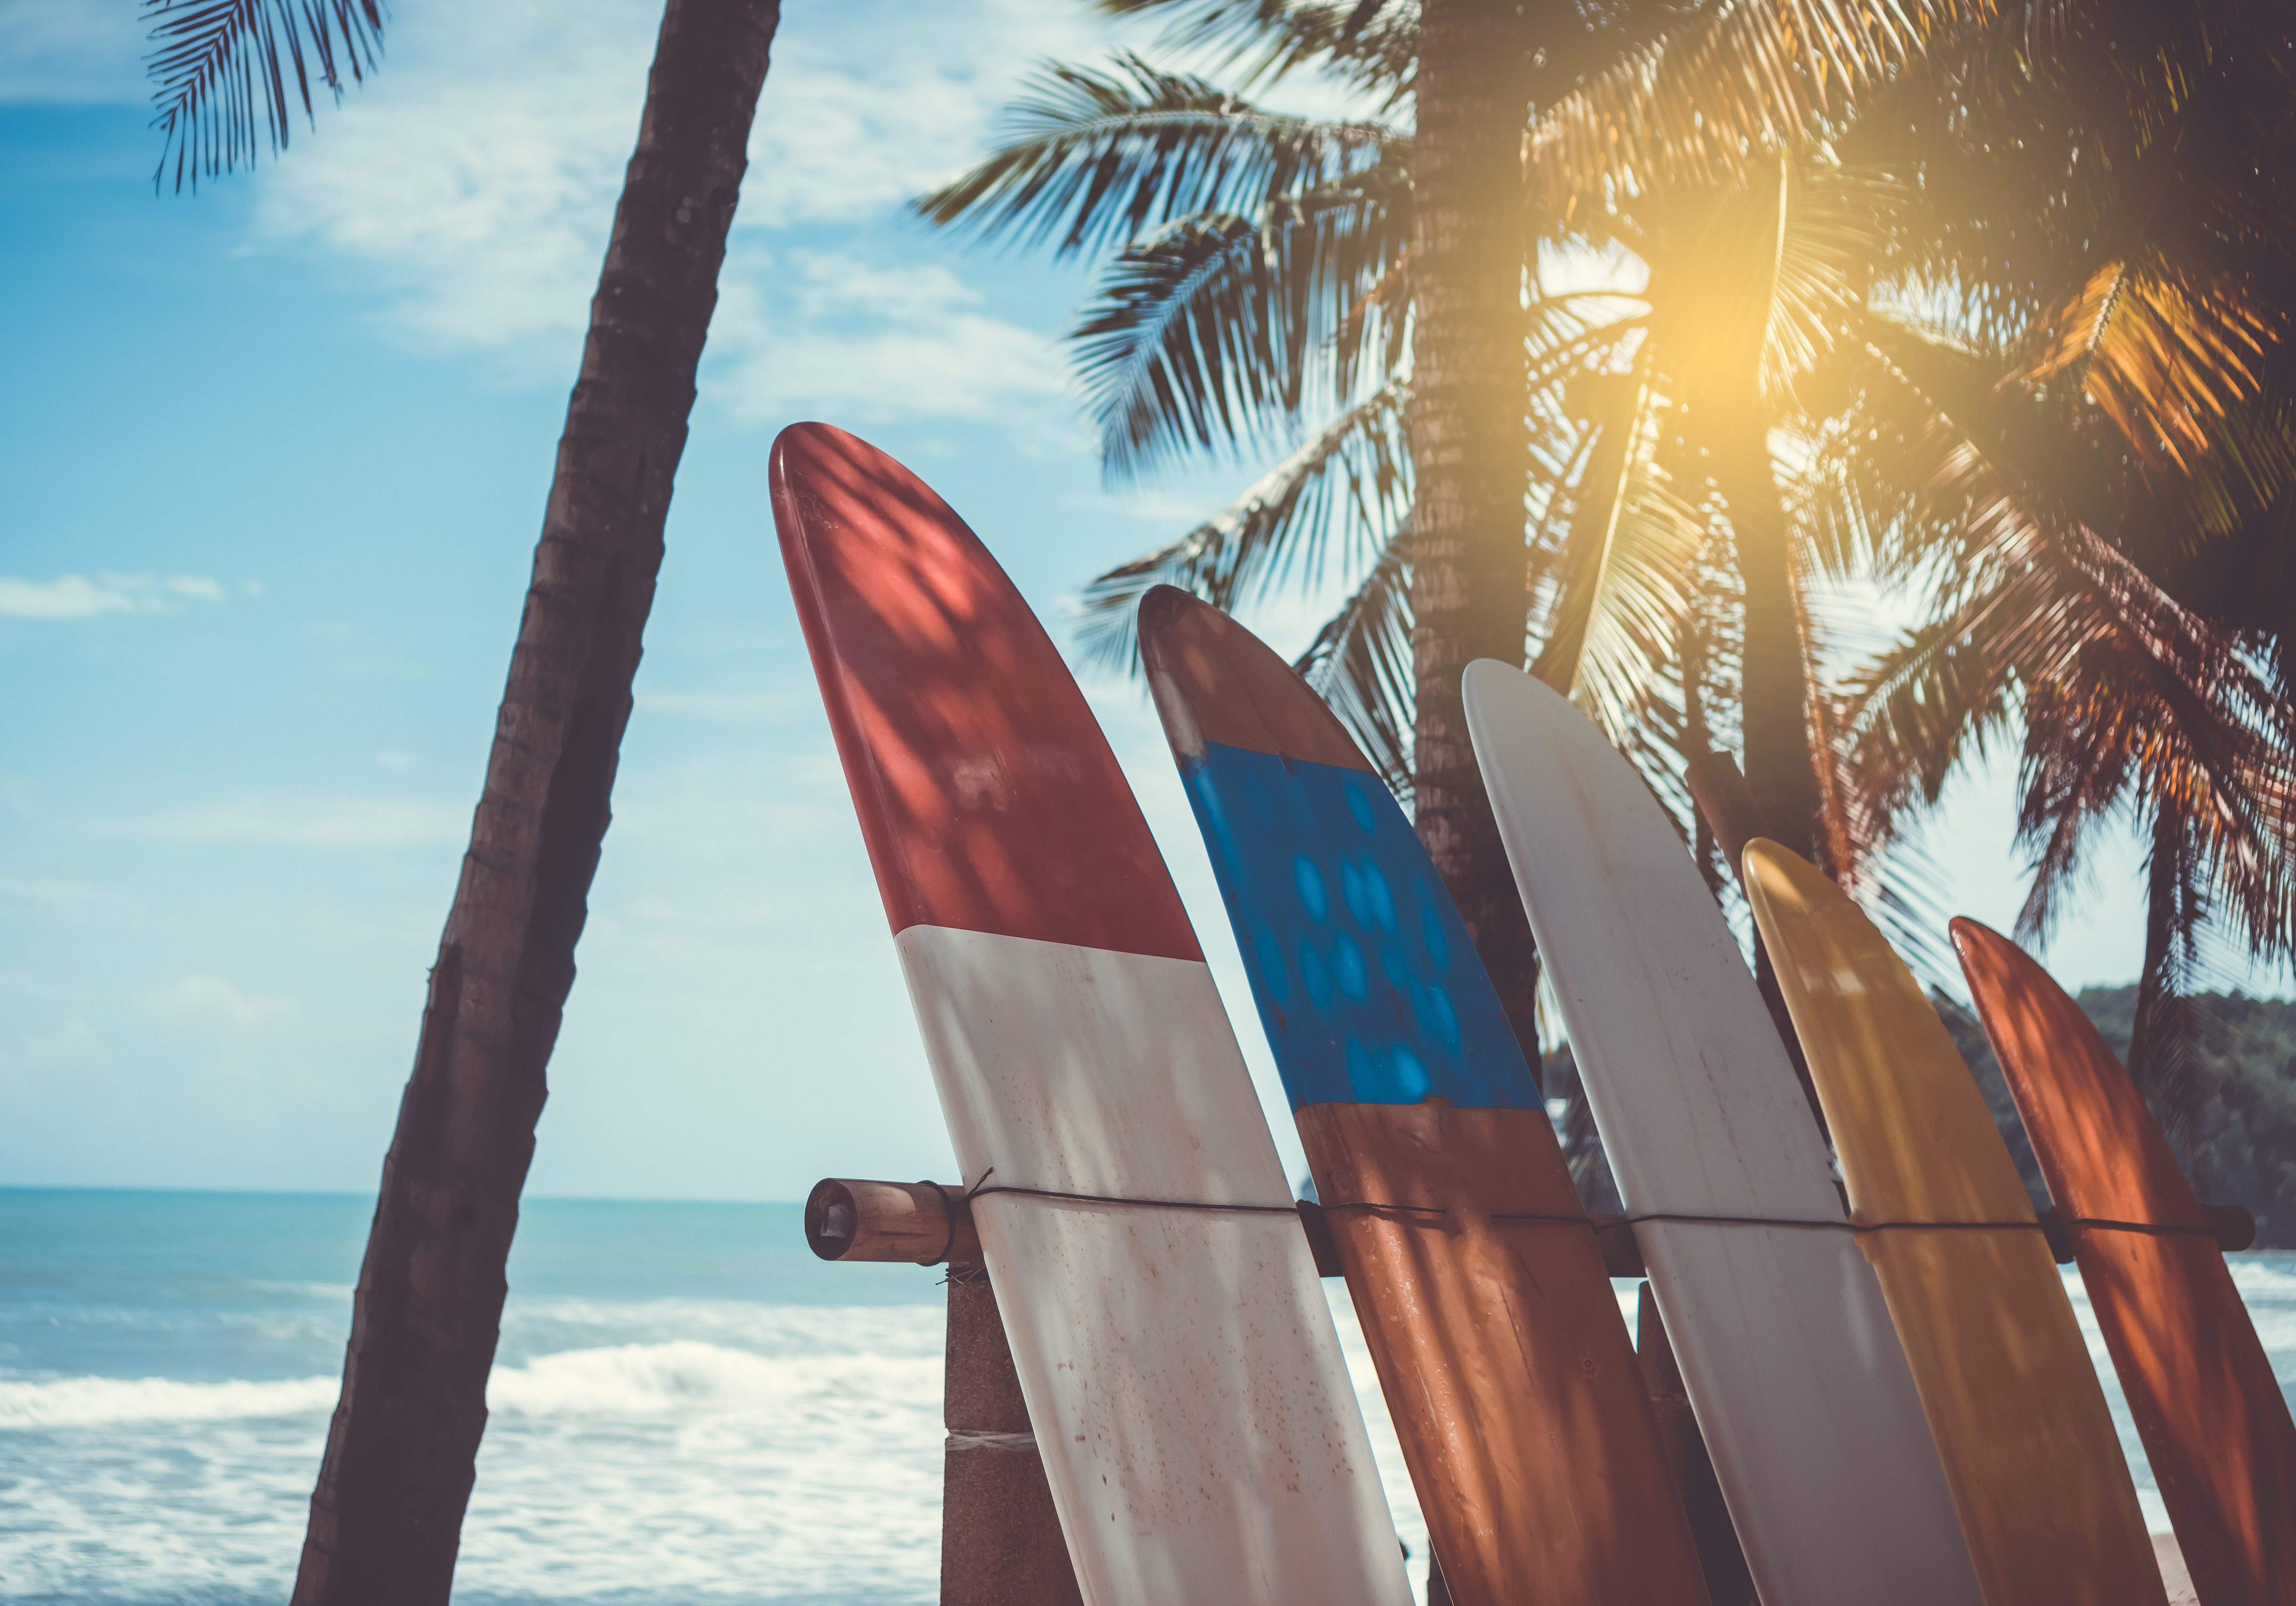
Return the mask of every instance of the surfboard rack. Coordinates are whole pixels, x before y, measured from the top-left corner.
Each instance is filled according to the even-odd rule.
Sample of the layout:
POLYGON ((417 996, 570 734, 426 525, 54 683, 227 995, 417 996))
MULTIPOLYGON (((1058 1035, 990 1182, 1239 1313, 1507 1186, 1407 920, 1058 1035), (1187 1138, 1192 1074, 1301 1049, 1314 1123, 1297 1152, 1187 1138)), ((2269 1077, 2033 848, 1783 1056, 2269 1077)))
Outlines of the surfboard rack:
MULTIPOLYGON (((816 1183, 805 1204, 804 1230, 808 1245, 818 1257, 830 1261, 977 1265, 982 1261, 980 1242, 962 1185, 829 1177, 816 1183)), ((1590 1217, 1609 1276, 1632 1280, 1647 1275, 1630 1222, 1621 1215, 1598 1214, 1590 1217)), ((1320 1205, 1302 1199, 1295 1205, 1320 1277, 1343 1274, 1336 1241, 1320 1205)))

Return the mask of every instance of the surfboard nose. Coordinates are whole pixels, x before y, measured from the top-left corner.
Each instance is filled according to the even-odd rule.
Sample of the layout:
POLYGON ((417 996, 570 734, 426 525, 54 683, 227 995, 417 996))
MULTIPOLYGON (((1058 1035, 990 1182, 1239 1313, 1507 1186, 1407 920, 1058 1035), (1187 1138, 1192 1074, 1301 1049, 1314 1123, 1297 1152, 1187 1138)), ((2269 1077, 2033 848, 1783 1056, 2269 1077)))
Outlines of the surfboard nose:
POLYGON ((800 616, 893 931, 922 924, 1194 960, 1201 952, 1128 781, 1056 646, 979 537, 939 496, 894 458, 857 436, 824 424, 798 424, 777 437, 770 466, 775 515, 800 616))
POLYGON ((1176 759, 1201 759, 1207 742, 1368 772, 1373 767, 1296 670, 1230 615, 1178 588, 1159 585, 1144 596, 1136 618, 1144 667, 1176 759))

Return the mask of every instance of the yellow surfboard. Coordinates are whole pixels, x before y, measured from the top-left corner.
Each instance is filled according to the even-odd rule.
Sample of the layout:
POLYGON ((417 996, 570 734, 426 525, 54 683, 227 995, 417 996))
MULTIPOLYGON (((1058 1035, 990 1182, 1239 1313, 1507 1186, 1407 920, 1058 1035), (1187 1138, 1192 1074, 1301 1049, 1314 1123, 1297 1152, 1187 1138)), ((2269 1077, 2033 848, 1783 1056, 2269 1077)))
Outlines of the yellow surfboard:
POLYGON ((1975 1083, 1918 982, 1855 903, 1810 864, 1773 842, 1755 840, 1743 852, 1743 885, 1775 969, 1834 1139, 1856 1230, 1878 1275, 1933 1432, 1988 1606, 2162 1606, 2166 1596, 2131 1478, 2087 1347, 2026 1192, 1975 1083))

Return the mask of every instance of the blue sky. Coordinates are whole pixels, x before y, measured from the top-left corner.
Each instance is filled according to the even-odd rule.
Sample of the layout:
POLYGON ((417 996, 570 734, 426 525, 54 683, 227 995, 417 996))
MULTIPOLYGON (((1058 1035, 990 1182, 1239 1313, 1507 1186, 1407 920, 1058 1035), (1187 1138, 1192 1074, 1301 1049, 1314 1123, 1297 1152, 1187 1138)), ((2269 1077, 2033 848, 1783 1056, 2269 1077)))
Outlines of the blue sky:
MULTIPOLYGON (((658 10, 641 0, 398 0, 382 73, 255 173, 156 198, 134 0, 0 0, 0 663, 9 709, 0 755, 0 1183, 371 1190, 410 1058, 422 987, 467 834, 594 279, 635 126, 658 10)), ((1119 37, 1079 4, 788 0, 668 530, 668 553, 530 1187, 547 1194, 794 1198, 820 1174, 947 1175, 947 1145, 773 547, 764 470, 774 431, 806 416, 854 427, 911 464, 969 517, 1060 635, 1082 581, 1185 528, 1252 477, 1239 465, 1115 492, 1103 488, 1057 342, 1087 287, 1083 269, 964 249, 905 218, 901 203, 983 149, 996 110, 1036 59, 1103 54, 1119 37)), ((1198 920, 1291 1165, 1299 1157, 1198 841, 1144 698, 1115 682, 1089 688, 1198 920)), ((2006 927, 2022 890, 2003 776, 1962 784, 1929 843, 1950 871, 1954 907, 2006 927)), ((2127 979, 2140 953, 2130 851, 2099 855, 2093 896, 2047 954, 2070 984, 2127 979)), ((1297 610, 1253 622, 1292 647, 1309 620, 1297 610)))

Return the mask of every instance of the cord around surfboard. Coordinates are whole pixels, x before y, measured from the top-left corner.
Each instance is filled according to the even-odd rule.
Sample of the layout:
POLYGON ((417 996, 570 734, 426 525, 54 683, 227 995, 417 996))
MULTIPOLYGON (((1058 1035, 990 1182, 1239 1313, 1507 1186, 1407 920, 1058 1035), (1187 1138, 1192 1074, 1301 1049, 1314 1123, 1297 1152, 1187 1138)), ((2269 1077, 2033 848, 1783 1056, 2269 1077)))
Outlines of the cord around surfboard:
MULTIPOLYGON (((1451 1214, 1439 1207, 1365 1201, 1284 1206, 1133 1198, 992 1183, 993 1166, 963 1190, 929 1181, 906 1183, 832 1178, 816 1184, 807 1202, 804 1228, 809 1248, 825 1260, 907 1262, 922 1264, 979 1264, 982 1256, 970 1207, 975 1199, 997 1193, 1101 1207, 1255 1215, 1292 1215, 1302 1222, 1321 1276, 1339 1275, 1340 1257, 1328 1217, 1366 1213, 1439 1220, 1451 1214)), ((2249 1248, 2255 1237, 2254 1217, 2238 1206, 2210 1205, 2204 1227, 2087 1217, 2066 1219, 2047 1209, 2033 1220, 1959 1222, 1814 1220, 1672 1213, 1581 1214, 1491 1214, 1493 1226, 1553 1226, 1592 1231, 1610 1276, 1628 1279, 1646 1274, 1633 1229, 1645 1223, 1759 1226, 1868 1234, 1884 1231, 2027 1231, 2042 1232, 2059 1264, 2072 1261, 2071 1229, 2207 1238, 2228 1253, 2249 1248)))

